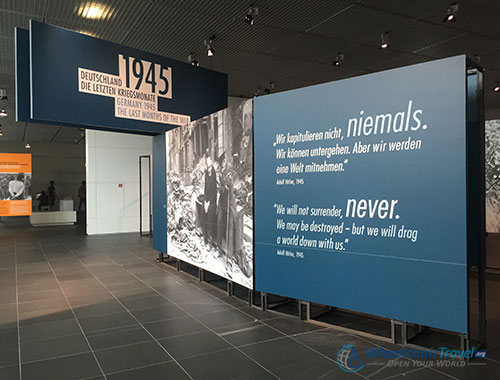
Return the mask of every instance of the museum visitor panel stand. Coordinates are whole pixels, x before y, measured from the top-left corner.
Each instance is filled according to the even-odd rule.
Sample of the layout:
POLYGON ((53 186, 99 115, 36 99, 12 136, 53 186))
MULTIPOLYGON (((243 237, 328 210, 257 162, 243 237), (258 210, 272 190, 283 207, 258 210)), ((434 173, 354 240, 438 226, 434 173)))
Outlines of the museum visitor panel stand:
POLYGON ((227 108, 227 75, 37 22, 31 21, 29 30, 16 29, 16 115, 18 121, 153 135, 153 155, 147 166, 138 158, 144 178, 139 185, 150 188, 146 173, 151 166, 152 205, 144 203, 141 228, 144 234, 152 225, 153 247, 159 254, 159 259, 190 270, 201 280, 224 285, 229 295, 243 289, 251 305, 276 311, 297 306, 301 319, 316 319, 317 309, 328 314, 353 315, 366 326, 373 317, 385 324, 389 341, 412 344, 415 336, 433 328, 461 335, 462 347, 468 346, 472 331, 480 346, 485 344, 485 302, 484 117, 482 69, 459 56, 260 97, 227 108), (478 311, 471 311, 469 277, 478 279, 478 311))

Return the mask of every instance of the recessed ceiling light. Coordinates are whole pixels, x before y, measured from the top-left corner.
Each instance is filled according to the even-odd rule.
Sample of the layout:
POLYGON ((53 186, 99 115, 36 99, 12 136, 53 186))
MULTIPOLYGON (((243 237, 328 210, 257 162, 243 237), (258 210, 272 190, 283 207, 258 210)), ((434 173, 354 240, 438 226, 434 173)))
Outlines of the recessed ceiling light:
POLYGON ((79 16, 89 19, 105 19, 109 18, 112 12, 110 7, 93 1, 87 1, 79 7, 77 12, 79 16))
POLYGON ((6 111, 3 109, 1 109, 0 112, 0 117, 6 117, 8 115, 6 111))
POLYGON ((86 35, 93 37, 98 37, 97 34, 94 33, 86 30, 78 30, 75 32, 86 35))
POLYGON ((30 149, 31 147, 29 143, 26 143, 25 147, 26 149, 30 149))
POLYGON ((496 83, 494 88, 493 89, 494 92, 500 92, 500 83, 496 83))

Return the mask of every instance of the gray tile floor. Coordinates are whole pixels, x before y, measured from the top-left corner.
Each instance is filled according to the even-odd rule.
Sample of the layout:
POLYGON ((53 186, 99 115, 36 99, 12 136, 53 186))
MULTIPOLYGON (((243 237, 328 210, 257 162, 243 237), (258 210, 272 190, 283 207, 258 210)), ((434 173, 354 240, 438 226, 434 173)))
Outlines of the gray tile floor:
POLYGON ((488 281, 490 314, 488 360, 460 368, 420 368, 408 359, 397 359, 409 366, 400 368, 377 362, 369 363, 358 373, 346 373, 336 363, 337 353, 345 344, 353 344, 360 350, 378 345, 392 349, 401 347, 308 323, 287 316, 248 307, 245 302, 229 297, 223 292, 167 265, 155 262, 150 239, 133 234, 93 237, 86 237, 75 227, 32 229, 23 223, 0 223, 0 380, 153 379, 342 379, 346 378, 387 379, 500 379, 500 332, 498 320, 500 309, 496 293, 500 287, 495 280, 488 281))

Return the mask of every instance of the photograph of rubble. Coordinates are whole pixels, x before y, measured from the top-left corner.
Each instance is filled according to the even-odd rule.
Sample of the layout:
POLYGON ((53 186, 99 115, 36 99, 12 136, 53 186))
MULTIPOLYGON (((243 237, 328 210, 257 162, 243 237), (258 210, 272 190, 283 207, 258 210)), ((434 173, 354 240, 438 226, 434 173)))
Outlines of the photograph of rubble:
POLYGON ((253 143, 252 139, 253 109, 252 99, 205 117, 182 127, 166 132, 167 176, 167 249, 169 255, 211 272, 253 290, 253 143))

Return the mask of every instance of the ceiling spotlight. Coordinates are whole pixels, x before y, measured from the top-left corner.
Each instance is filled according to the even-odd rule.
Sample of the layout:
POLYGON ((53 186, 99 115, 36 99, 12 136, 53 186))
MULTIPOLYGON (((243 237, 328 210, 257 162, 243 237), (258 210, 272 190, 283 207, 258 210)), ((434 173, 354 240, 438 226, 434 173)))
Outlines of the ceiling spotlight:
POLYGON ((385 49, 390 47, 389 36, 389 32, 384 32, 386 33, 381 34, 381 42, 380 47, 381 49, 385 49))
POLYGON ((497 82, 494 87, 493 90, 495 92, 500 92, 500 82, 497 82))
POLYGON ((212 46, 214 40, 216 36, 214 35, 212 35, 208 40, 204 40, 204 45, 206 46, 207 50, 207 56, 212 57, 215 53, 215 52, 212 46))
POLYGON ((1 109, 0 112, 0 117, 6 117, 8 115, 6 111, 3 109, 1 109))
POLYGON ((345 57, 343 53, 339 52, 336 57, 333 63, 334 66, 340 66, 342 61, 343 61, 345 57))
POLYGON ((30 149, 31 147, 29 143, 26 143, 25 147, 26 149, 30 149))
POLYGON ((458 3, 453 3, 448 7, 447 12, 444 18, 443 17, 443 22, 455 22, 456 20, 456 14, 459 10, 459 6, 458 3))
POLYGON ((3 136, 3 133, 1 129, 0 130, 0 137, 3 136))
POLYGON ((188 62, 192 65, 197 67, 199 66, 199 62, 195 59, 195 57, 193 53, 190 53, 188 57, 188 62))
POLYGON ((254 7, 252 3, 248 9, 246 14, 244 18, 244 20, 247 24, 252 25, 254 24, 255 17, 259 14, 259 10, 258 7, 254 7))

